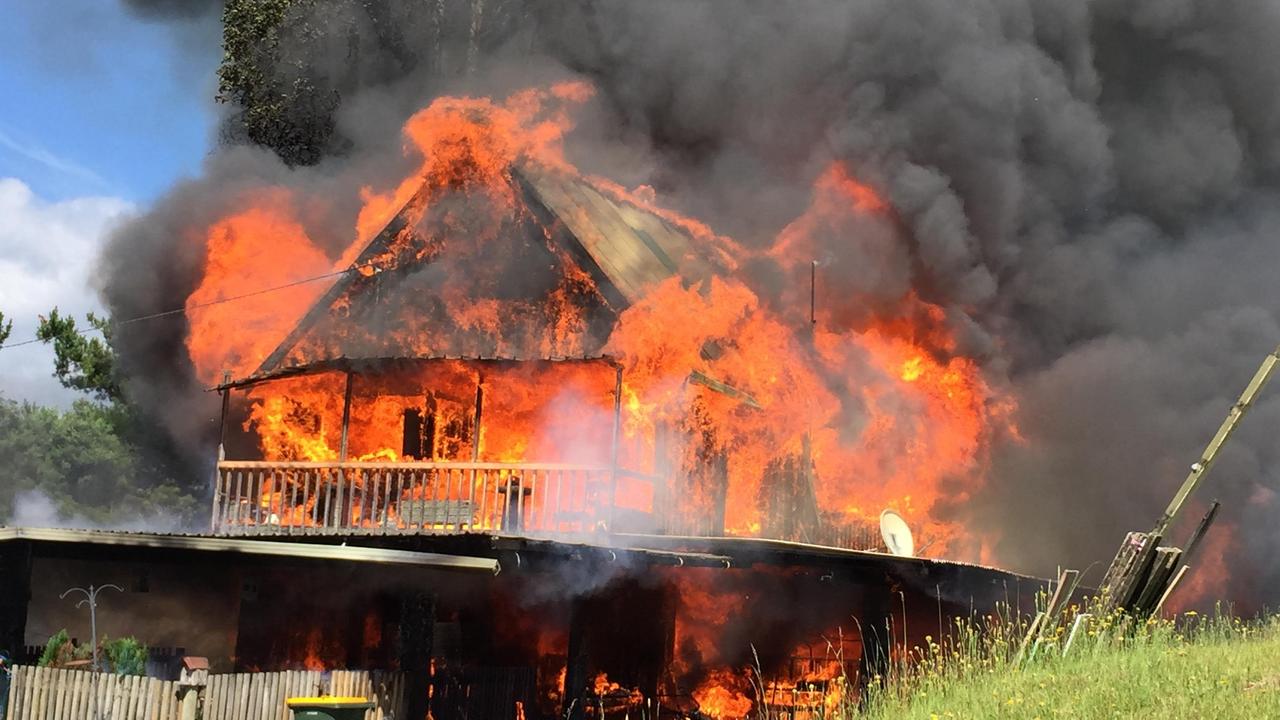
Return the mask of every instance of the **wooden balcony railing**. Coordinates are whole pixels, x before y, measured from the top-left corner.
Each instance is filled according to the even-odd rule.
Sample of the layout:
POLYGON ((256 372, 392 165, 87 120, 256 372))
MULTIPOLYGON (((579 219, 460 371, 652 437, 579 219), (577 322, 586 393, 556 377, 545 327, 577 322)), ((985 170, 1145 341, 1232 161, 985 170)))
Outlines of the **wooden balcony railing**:
POLYGON ((589 532, 608 519, 612 498, 612 471, 607 467, 554 464, 463 462, 349 462, 341 463, 225 461, 218 463, 211 528, 217 534, 301 534, 342 531, 383 534, 492 532, 525 534, 589 532))

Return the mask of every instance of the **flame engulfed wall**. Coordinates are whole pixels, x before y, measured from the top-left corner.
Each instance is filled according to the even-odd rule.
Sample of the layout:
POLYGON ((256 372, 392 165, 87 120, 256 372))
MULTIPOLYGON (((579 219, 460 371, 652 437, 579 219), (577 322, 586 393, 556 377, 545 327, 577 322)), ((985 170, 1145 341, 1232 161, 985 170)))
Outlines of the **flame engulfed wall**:
MULTIPOLYGON (((938 626, 970 611, 969 597, 943 599, 909 586, 890 591, 888 578, 874 572, 760 565, 735 569, 616 566, 602 554, 595 559, 529 555, 529 565, 495 576, 392 572, 382 568, 328 568, 306 572, 262 569, 251 572, 253 589, 241 601, 236 661, 239 669, 405 668, 405 624, 424 618, 432 629, 428 646, 433 716, 510 717, 517 702, 529 718, 565 717, 563 708, 576 702, 589 718, 650 716, 699 718, 741 720, 762 711, 798 718, 826 717, 832 708, 854 699, 868 669, 867 652, 897 653, 946 634, 938 626), (609 583, 575 596, 563 582, 579 572, 611 574, 609 583), (405 600, 426 595, 432 598, 425 604, 405 600), (322 598, 314 599, 318 587, 329 588, 322 598)), ((989 607, 993 599, 978 592, 977 607, 989 607)))
MULTIPOLYGON (((301 338, 283 360, 296 365, 337 357, 424 357, 482 346, 533 357, 603 352, 617 358, 624 370, 621 465, 646 473, 662 473, 660 448, 675 456, 668 471, 717 462, 723 487, 712 492, 695 481, 676 488, 687 507, 698 508, 700 493, 719 492, 728 534, 768 534, 766 469, 791 460, 812 474, 816 509, 828 523, 866 525, 886 506, 906 514, 935 553, 973 553, 960 529, 940 512, 982 484, 987 450, 997 433, 1011 433, 1012 401, 987 383, 978 364, 960 353, 943 311, 911 287, 900 287, 896 304, 824 289, 849 273, 876 273, 827 261, 831 243, 863 243, 887 264, 905 261, 892 209, 848 167, 833 164, 817 177, 808 209, 785 228, 768 249, 747 249, 695 220, 656 206, 649 188, 628 191, 600 178, 579 178, 609 198, 658 215, 691 238, 695 257, 677 258, 673 276, 647 284, 633 303, 613 301, 555 239, 557 232, 523 202, 512 174, 519 166, 580 177, 561 152, 573 106, 591 95, 589 86, 574 83, 520 92, 504 100, 457 97, 438 98, 405 124, 406 151, 422 156, 421 165, 393 189, 367 188, 348 251, 334 259, 316 247, 290 212, 293 204, 323 199, 291 197, 285 189, 244 199, 244 208, 209 227, 204 278, 188 300, 188 350, 201 378, 209 383, 253 373, 327 289, 324 282, 299 283, 251 302, 209 303, 354 267, 353 286, 375 294, 385 274, 427 274, 411 295, 430 295, 431 306, 382 304, 374 311, 335 303, 338 320, 301 338), (373 253, 370 243, 400 210, 408 225, 373 253), (810 313, 811 272, 821 292, 810 313), (689 382, 693 372, 728 392, 689 382), (760 281, 764 266, 778 282, 760 281)), ((357 378, 352 409, 351 458, 402 460, 401 415, 430 395, 465 420, 476 383, 486 384, 485 421, 478 441, 481 460, 598 462, 607 456, 613 373, 588 366, 515 368, 485 375, 459 364, 419 372, 357 378)), ((265 459, 330 461, 337 458, 344 389, 338 373, 258 385, 249 391, 244 427, 265 459)), ((446 459, 467 459, 473 438, 461 431, 446 459)))

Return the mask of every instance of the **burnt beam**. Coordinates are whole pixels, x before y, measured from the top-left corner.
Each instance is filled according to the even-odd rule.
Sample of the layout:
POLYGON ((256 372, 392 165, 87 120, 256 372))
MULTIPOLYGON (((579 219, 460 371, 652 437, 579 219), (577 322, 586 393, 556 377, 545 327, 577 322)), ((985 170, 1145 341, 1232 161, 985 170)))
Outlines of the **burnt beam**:
POLYGON ((570 620, 564 688, 560 717, 570 720, 584 720, 584 692, 587 682, 587 671, 588 653, 587 649, 588 621, 587 599, 581 596, 573 598, 570 613, 570 620))
POLYGON ((435 615, 435 600, 433 596, 422 593, 410 593, 401 598, 399 634, 397 645, 397 658, 400 669, 406 676, 405 712, 407 720, 426 720, 430 711, 431 663, 433 647, 435 615))

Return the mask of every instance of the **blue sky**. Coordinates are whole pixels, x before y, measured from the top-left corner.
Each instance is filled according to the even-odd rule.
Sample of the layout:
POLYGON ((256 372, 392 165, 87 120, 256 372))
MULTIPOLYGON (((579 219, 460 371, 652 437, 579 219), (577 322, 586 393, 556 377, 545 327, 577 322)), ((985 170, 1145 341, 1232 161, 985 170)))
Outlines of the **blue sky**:
MULTIPOLYGON (((38 315, 53 307, 77 315, 100 308, 92 286, 95 259, 111 228, 157 199, 178 179, 196 174, 213 141, 217 110, 213 101, 219 55, 218 18, 161 23, 133 17, 118 0, 9 0, 0 19, 0 278, 0 310, 14 323, 9 345, 33 338, 38 315)), ((0 397, 67 406, 76 396, 52 379, 52 352, 41 344, 0 350, 0 397)))
POLYGON ((88 195, 107 195, 143 204, 158 196, 179 176, 195 174, 210 145, 215 119, 216 24, 206 21, 160 23, 133 18, 117 0, 12 0, 0 25, 0 176, 21 178, 42 199, 54 201, 88 195))

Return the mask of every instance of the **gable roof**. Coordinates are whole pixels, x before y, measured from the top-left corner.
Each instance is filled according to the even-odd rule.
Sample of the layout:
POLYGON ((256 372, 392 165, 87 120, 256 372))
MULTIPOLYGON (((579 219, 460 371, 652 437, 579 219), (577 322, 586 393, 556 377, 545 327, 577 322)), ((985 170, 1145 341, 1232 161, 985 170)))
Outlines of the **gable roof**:
POLYGON ((510 188, 518 204, 529 211, 507 219, 500 232, 516 276, 511 287, 468 288, 468 298, 491 302, 490 323, 502 324, 503 332, 442 318, 444 285, 468 281, 458 269, 437 261, 457 235, 456 230, 422 218, 435 199, 426 183, 365 247, 349 268, 317 301, 249 378, 266 378, 335 359, 462 357, 583 357, 599 355, 618 314, 659 283, 677 275, 691 282, 708 277, 712 268, 686 233, 652 212, 600 190, 581 177, 530 165, 511 169, 510 188), (550 293, 565 294, 566 263, 589 275, 595 287, 570 283, 570 299, 581 306, 585 321, 567 329, 560 318, 546 316, 550 293), (405 347, 392 329, 415 336, 415 347, 405 347), (418 304, 406 310, 404 303, 418 304))

